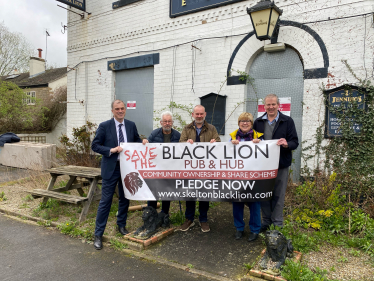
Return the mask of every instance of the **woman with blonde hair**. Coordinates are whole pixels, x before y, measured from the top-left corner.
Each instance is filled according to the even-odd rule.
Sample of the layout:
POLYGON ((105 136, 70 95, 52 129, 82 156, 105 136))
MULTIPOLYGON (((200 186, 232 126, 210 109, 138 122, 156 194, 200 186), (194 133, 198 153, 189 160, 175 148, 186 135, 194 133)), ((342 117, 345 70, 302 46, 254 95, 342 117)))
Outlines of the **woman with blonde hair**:
MULTIPOLYGON (((248 206, 250 210, 250 217, 249 224, 250 232, 248 240, 249 242, 257 239, 260 231, 261 225, 261 206, 260 202, 233 202, 233 210, 234 224, 237 230, 235 235, 235 239, 241 239, 244 233, 245 223, 243 219, 244 213, 244 203, 248 206)), ((263 134, 253 130, 253 117, 251 113, 244 112, 239 116, 238 120, 238 124, 239 128, 230 134, 231 138, 231 142, 236 145, 243 141, 252 141, 255 143, 259 143, 261 138, 263 140, 263 134)))

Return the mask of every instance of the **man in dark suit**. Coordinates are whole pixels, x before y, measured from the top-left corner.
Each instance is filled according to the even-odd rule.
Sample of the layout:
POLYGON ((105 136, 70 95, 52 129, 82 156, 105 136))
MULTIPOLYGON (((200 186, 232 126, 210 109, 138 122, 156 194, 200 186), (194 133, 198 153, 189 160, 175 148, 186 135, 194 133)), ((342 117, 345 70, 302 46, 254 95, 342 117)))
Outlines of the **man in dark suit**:
POLYGON ((100 124, 97 130, 91 147, 93 151, 102 155, 101 167, 102 185, 102 195, 97 212, 95 232, 94 247, 98 250, 102 249, 102 239, 110 211, 113 195, 118 182, 119 200, 119 205, 117 219, 118 231, 123 235, 129 234, 125 227, 126 223, 129 204, 129 200, 125 198, 122 183, 120 169, 119 153, 123 150, 119 144, 123 142, 141 142, 135 123, 131 121, 124 119, 126 112, 126 108, 124 102, 120 100, 116 100, 112 102, 112 111, 114 118, 100 124))
POLYGON ((265 114, 255 120, 253 127, 253 129, 264 134, 264 140, 278 139, 277 143, 280 147, 280 155, 278 172, 274 187, 272 199, 268 201, 261 202, 262 218, 262 224, 260 232, 263 232, 270 228, 271 223, 272 224, 279 227, 283 227, 283 213, 284 203, 288 179, 288 172, 292 162, 292 151, 298 147, 299 143, 295 125, 293 119, 283 114, 279 110, 279 98, 274 94, 269 94, 264 99, 265 114))

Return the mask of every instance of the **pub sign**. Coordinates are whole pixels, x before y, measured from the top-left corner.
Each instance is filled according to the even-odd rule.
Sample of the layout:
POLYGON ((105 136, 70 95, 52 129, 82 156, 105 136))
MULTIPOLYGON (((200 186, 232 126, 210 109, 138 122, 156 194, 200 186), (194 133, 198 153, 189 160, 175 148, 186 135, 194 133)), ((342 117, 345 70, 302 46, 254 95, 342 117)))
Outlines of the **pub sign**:
MULTIPOLYGON (((326 107, 325 118, 325 138, 339 137, 343 135, 340 129, 341 122, 340 121, 336 114, 332 113, 328 107, 340 108, 341 106, 345 107, 349 106, 353 102, 357 102, 358 109, 365 110, 366 106, 365 101, 365 94, 360 93, 358 87, 349 85, 343 85, 343 86, 329 90, 323 92, 327 95, 326 107)), ((359 133, 361 128, 361 124, 354 122, 352 128, 355 133, 359 133)), ((354 116, 351 118, 354 119, 354 116)))
POLYGON ((86 1, 86 0, 55 0, 58 1, 67 5, 71 5, 70 6, 80 10, 85 11, 86 7, 85 3, 86 1))
POLYGON ((196 12, 221 6, 230 4, 242 1, 245 1, 243 0, 170 0, 170 17, 172 18, 187 14, 196 12))

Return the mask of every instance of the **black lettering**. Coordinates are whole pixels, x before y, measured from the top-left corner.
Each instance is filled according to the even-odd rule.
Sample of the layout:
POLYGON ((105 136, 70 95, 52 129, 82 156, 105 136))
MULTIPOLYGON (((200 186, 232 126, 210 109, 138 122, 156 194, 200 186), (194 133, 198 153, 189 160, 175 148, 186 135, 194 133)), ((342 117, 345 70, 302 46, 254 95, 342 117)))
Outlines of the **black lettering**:
MULTIPOLYGON (((226 144, 224 147, 224 159, 232 159, 232 157, 230 157, 226 156, 226 144)), ((234 147, 235 149, 235 146, 234 147)))
POLYGON ((239 156, 244 159, 246 159, 250 158, 253 152, 251 147, 247 145, 243 145, 239 148, 238 152, 239 156), (241 153, 241 150, 245 147, 249 148, 250 152, 248 156, 244 157, 241 153))
POLYGON ((255 147, 255 157, 257 160, 257 150, 261 152, 265 157, 265 158, 269 158, 268 145, 267 143, 266 145, 266 153, 264 153, 256 144, 255 147))
POLYGON ((200 146, 196 146, 193 150, 193 154, 196 159, 203 159, 204 157, 205 156, 198 157, 196 154, 196 149, 199 148, 203 148, 205 147, 198 145, 200 146))
POLYGON ((186 146, 182 154, 181 159, 183 159, 185 155, 191 156, 190 157, 190 159, 194 159, 193 158, 187 146, 186 146))
POLYGON ((208 154, 210 154, 213 158, 217 159, 214 154, 211 153, 211 152, 215 147, 216 146, 212 146, 212 147, 210 150, 207 146, 207 155, 206 154, 207 158, 208 159, 209 159, 209 155, 208 154))
POLYGON ((163 159, 170 159, 171 157, 170 151, 170 147, 166 146, 163 146, 163 159), (167 157, 164 155, 168 154, 168 157, 167 157))
POLYGON ((173 159, 182 159, 180 157, 176 157, 176 156, 175 153, 176 155, 175 150, 175 146, 173 146, 173 159))

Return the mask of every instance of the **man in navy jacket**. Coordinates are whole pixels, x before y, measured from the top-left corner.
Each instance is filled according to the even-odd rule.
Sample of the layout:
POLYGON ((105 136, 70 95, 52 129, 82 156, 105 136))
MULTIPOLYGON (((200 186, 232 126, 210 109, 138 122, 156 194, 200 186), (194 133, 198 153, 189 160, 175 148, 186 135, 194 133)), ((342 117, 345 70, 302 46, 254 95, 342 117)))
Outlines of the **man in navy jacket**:
POLYGON ((288 179, 288 171, 292 161, 292 150, 295 150, 299 146, 298 138, 294 122, 292 118, 285 115, 278 111, 279 105, 279 98, 274 94, 268 94, 264 100, 266 114, 256 119, 254 123, 253 129, 264 134, 264 140, 278 139, 277 143, 280 147, 280 156, 278 173, 274 187, 272 199, 268 201, 261 202, 262 216, 262 223, 261 232, 265 231, 269 228, 271 224, 281 227, 283 226, 283 212, 284 202, 288 179))
MULTIPOLYGON (((173 124, 173 120, 172 113, 168 111, 161 113, 161 118, 160 123, 162 127, 157 129, 153 130, 148 139, 143 139, 143 144, 148 143, 178 143, 180 138, 180 133, 172 128, 173 124)), ((168 215, 170 206, 170 201, 166 201, 162 200, 162 212, 168 215)), ((157 201, 148 201, 148 206, 151 206, 156 209, 157 205, 157 201)))
POLYGON ((98 250, 102 249, 102 239, 109 214, 113 196, 118 182, 119 200, 119 205, 117 219, 118 231, 123 235, 129 234, 125 227, 126 223, 129 204, 129 200, 125 198, 122 184, 120 168, 119 153, 123 150, 120 146, 120 142, 141 142, 135 123, 131 121, 124 119, 126 112, 126 108, 124 102, 120 100, 116 100, 112 102, 112 111, 114 118, 100 124, 96 132, 96 135, 91 146, 92 150, 102 155, 101 167, 102 185, 102 194, 97 213, 95 232, 94 247, 98 250))

